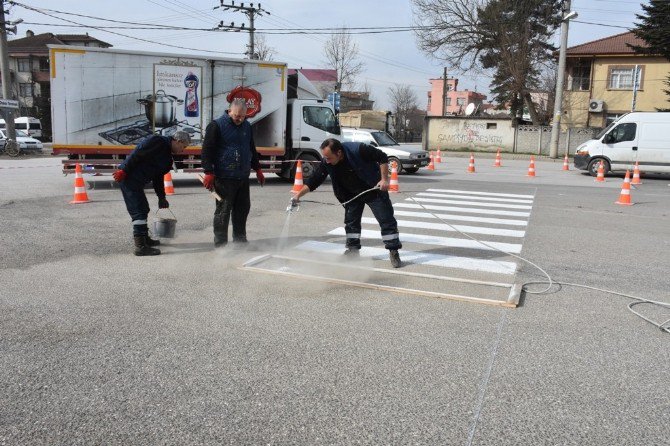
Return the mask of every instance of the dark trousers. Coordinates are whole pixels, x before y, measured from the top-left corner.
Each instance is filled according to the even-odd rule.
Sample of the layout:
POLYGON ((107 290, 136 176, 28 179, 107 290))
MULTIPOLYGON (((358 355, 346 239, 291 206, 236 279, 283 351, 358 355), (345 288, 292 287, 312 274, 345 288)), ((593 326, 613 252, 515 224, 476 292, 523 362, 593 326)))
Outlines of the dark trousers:
POLYGON ((382 238, 386 249, 395 250, 403 248, 399 238, 396 219, 394 217, 393 207, 387 192, 379 192, 371 194, 367 197, 363 196, 345 206, 345 217, 344 221, 346 236, 346 248, 360 249, 361 225, 361 219, 366 204, 369 206, 380 225, 382 238))
POLYGON ((126 206, 128 212, 131 218, 133 227, 133 236, 144 236, 148 235, 148 228, 147 221, 150 208, 144 191, 144 187, 132 184, 128 184, 128 181, 120 182, 120 187, 126 206))
POLYGON ((216 202, 216 207, 213 220, 214 240, 216 245, 228 242, 228 226, 232 213, 232 224, 233 228, 232 235, 234 242, 244 242, 247 240, 246 235, 246 223, 250 208, 250 192, 249 179, 223 179, 215 178, 215 191, 221 196, 222 200, 216 202))

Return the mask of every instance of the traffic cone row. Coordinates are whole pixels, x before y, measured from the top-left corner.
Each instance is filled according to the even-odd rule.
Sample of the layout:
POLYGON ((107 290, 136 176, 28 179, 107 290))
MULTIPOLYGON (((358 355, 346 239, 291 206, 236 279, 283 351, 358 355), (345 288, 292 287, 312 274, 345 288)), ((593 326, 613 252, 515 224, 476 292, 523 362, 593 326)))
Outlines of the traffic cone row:
POLYGON ((398 176, 397 165, 394 161, 394 163, 391 163, 391 175, 389 184, 389 188, 388 192, 393 193, 399 193, 399 187, 398 176))
POLYGON ((467 170, 468 173, 475 173, 475 161, 474 156, 471 152, 471 154, 468 167, 467 170))
POLYGON ((597 176, 595 180, 593 181, 600 182, 605 182, 604 169, 604 165, 602 159, 599 164, 597 172, 597 176))
POLYGON ((631 184, 635 185, 642 184, 639 168, 639 164, 636 160, 635 166, 634 164, 633 176, 631 184))
POLYGON ((534 156, 531 155, 530 160, 530 164, 529 164, 527 176, 530 177, 534 177, 536 176, 535 169, 535 163, 534 156))
POLYGON ((427 170, 435 170, 434 160, 433 153, 431 152, 429 153, 430 159, 428 167, 427 165, 427 170))
POLYGON ((168 172, 168 173, 164 175, 164 187, 166 195, 175 195, 175 192, 172 180, 171 173, 168 172))
POLYGON ((87 194, 86 190, 86 186, 82 174, 82 169, 80 164, 76 164, 75 171, 74 194, 73 200, 69 202, 72 204, 78 204, 87 203, 90 201, 87 194))
POLYGON ((441 153, 440 150, 436 150, 435 153, 434 162, 437 164, 442 163, 441 157, 441 153))
POLYGON ((497 152, 494 164, 494 167, 501 167, 501 153, 499 148, 497 151, 497 152))
POLYGON ((627 168, 619 199, 615 202, 616 204, 629 206, 633 204, 631 201, 630 190, 630 173, 627 168))
POLYGON ((292 188, 292 191, 297 193, 298 192, 303 188, 303 182, 302 161, 300 160, 297 161, 294 183, 294 184, 292 188))
POLYGON ((568 154, 566 153, 563 164, 562 170, 565 171, 569 171, 569 161, 568 154))

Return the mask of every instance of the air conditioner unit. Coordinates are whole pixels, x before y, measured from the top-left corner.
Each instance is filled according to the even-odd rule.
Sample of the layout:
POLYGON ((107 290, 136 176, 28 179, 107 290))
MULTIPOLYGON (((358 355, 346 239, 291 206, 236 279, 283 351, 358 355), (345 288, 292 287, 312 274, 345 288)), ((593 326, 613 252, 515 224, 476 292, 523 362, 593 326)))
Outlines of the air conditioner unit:
POLYGON ((589 103, 589 112, 595 112, 593 113, 603 112, 604 102, 603 100, 591 99, 589 103))

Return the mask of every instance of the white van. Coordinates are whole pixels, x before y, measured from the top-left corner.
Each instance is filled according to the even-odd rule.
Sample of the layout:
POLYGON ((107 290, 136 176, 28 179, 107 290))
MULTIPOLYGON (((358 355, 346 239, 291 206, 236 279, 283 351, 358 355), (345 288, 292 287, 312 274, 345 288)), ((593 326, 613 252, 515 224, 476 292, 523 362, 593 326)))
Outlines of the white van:
MULTIPOLYGON (((36 138, 42 138, 42 129, 41 122, 39 119, 32 117, 19 117, 14 120, 16 130, 21 130, 27 134, 31 137, 36 138)), ((5 123, 4 119, 0 119, 0 129, 5 130, 5 123)))
POLYGON ((637 161, 642 172, 670 173, 670 112, 631 112, 620 117, 597 135, 595 139, 586 142, 577 147, 574 159, 574 164, 576 168, 589 171, 591 175, 596 176, 599 162, 603 162, 605 173, 612 171, 624 171, 632 168, 637 161))

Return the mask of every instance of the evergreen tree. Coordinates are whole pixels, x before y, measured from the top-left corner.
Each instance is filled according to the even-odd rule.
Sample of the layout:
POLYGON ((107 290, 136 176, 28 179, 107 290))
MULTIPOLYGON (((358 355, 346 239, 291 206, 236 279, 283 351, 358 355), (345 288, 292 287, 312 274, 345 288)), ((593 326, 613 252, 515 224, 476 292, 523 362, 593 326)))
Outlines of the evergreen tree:
MULTIPOLYGON (((642 6, 644 13, 636 15, 638 22, 633 32, 636 36, 646 42, 647 46, 638 46, 630 45, 637 53, 649 55, 656 55, 661 56, 670 61, 670 2, 667 0, 650 0, 649 4, 642 6)), ((670 87, 670 74, 665 83, 670 87)), ((670 97, 670 89, 663 91, 670 97)))

